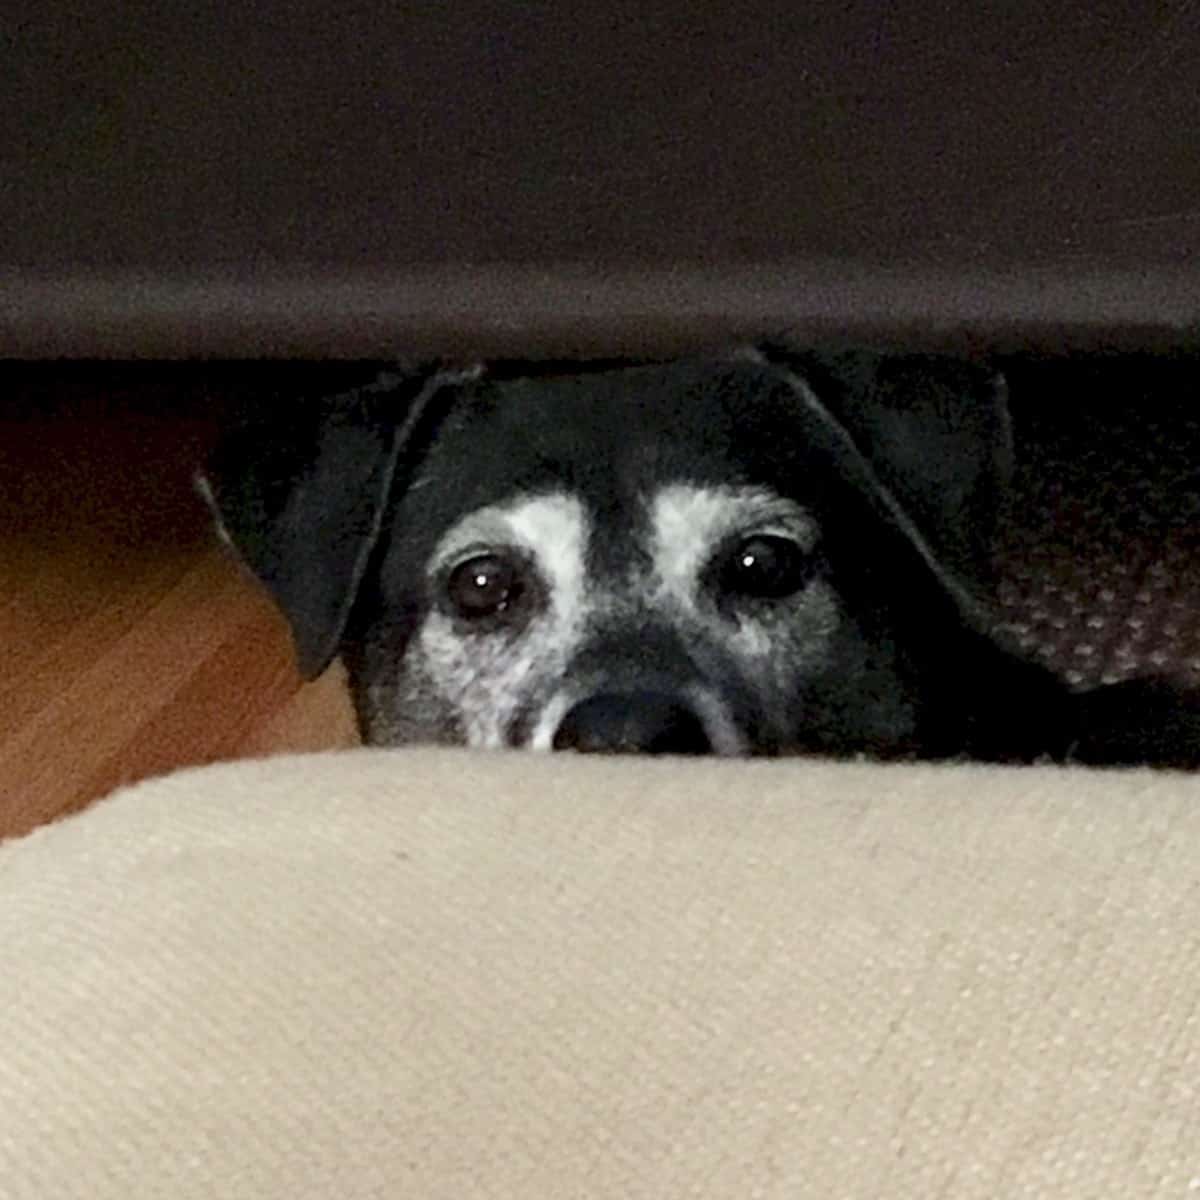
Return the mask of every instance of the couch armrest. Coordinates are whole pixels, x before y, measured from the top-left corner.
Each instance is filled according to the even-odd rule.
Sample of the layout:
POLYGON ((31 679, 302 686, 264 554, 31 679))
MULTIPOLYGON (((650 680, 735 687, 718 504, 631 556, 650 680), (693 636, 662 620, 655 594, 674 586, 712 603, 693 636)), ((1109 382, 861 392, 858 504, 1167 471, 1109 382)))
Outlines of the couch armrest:
POLYGON ((0 1077, 5 1195, 107 1197, 640 1196, 1169 1196, 1200 1186, 1196 975, 1200 974, 1199 781, 1169 774, 766 763, 602 761, 459 752, 377 752, 260 761, 191 771, 139 786, 0 850, 0 1003, 6 1034, 0 1077))

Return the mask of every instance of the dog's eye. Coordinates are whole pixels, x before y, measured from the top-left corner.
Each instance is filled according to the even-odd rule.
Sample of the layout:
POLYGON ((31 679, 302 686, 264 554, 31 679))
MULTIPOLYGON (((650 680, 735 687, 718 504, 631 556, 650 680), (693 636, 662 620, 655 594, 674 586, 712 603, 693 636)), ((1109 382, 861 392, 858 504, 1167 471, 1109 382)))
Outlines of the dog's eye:
POLYGON ((516 563, 497 554, 481 554, 464 561, 452 570, 447 579, 446 588, 448 597, 457 614, 468 619, 484 618, 504 612, 520 595, 522 588, 521 578, 516 563))
POLYGON ((747 539, 737 545, 721 571, 721 587, 724 592, 756 598, 777 599, 792 595, 804 586, 810 575, 810 559, 796 542, 780 536, 758 535, 747 539))

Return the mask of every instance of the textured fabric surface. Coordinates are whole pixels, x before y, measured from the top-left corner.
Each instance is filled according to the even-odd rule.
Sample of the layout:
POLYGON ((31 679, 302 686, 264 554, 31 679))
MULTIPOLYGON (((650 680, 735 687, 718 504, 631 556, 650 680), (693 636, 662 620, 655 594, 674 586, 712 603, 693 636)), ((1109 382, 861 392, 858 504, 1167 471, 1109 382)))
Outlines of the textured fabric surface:
POLYGON ((1073 360, 1067 356, 1010 369, 1018 466, 1011 509, 998 544, 998 632, 1017 652, 1045 665, 1073 686, 1087 688, 1135 677, 1164 676, 1189 689, 1200 686, 1200 431, 1195 369, 1170 357, 1136 356, 1073 360))
POLYGON ((425 751, 355 753, 206 768, 136 787, 75 818, 0 847, 0 1192, 6 1200, 249 1197, 648 1197, 1184 1197, 1200 1191, 1200 781, 1146 773, 761 763, 622 761, 425 751))

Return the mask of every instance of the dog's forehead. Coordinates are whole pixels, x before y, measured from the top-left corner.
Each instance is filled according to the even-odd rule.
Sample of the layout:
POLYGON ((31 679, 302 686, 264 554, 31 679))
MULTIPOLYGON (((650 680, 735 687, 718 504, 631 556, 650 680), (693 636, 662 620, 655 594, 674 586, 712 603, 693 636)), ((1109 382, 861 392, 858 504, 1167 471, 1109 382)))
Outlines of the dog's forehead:
POLYGON ((590 497, 598 506, 642 491, 645 479, 685 479, 704 484, 770 475, 771 459, 782 454, 783 395, 775 380, 752 363, 732 362, 689 362, 558 376, 481 382, 468 388, 436 439, 416 477, 455 483, 453 490, 467 508, 479 507, 504 492, 535 492, 563 488, 590 497))
MULTIPOLYGON (((786 496, 817 516, 824 512, 827 471, 808 469, 803 437, 795 437, 795 399, 754 364, 733 360, 620 369, 573 376, 482 382, 465 387, 395 499, 387 578, 409 578, 436 557, 446 534, 473 514, 524 499, 554 495, 574 497, 587 524, 585 541, 592 569, 611 576, 629 570, 629 558, 653 546, 693 546, 682 561, 690 563, 716 540, 753 522, 746 512, 729 503, 730 488, 786 496), (646 505, 657 492, 670 487, 692 490, 668 492, 671 502, 646 505)), ((486 545, 491 536, 481 529, 477 541, 486 545)), ((561 532, 551 540, 565 546, 561 532)))
POLYGON ((537 416, 560 424, 564 413, 582 424, 604 424, 607 420, 631 421, 648 431, 661 429, 663 422, 679 412, 705 412, 710 419, 720 419, 748 400, 760 398, 778 389, 777 377, 757 363, 736 359, 720 360, 682 360, 677 362, 489 381, 485 377, 475 385, 476 395, 484 395, 500 414, 509 413, 518 419, 537 416))

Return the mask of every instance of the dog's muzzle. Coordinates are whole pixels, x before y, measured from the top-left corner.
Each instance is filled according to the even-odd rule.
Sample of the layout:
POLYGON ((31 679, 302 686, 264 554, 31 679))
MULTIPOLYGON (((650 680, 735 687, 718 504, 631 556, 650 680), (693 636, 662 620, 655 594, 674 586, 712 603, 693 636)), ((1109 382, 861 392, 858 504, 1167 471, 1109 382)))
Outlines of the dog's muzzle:
POLYGON ((684 702, 668 694, 650 691, 601 693, 578 702, 566 712, 552 739, 553 749, 595 753, 638 753, 696 755, 713 753, 714 748, 700 716, 684 702))

